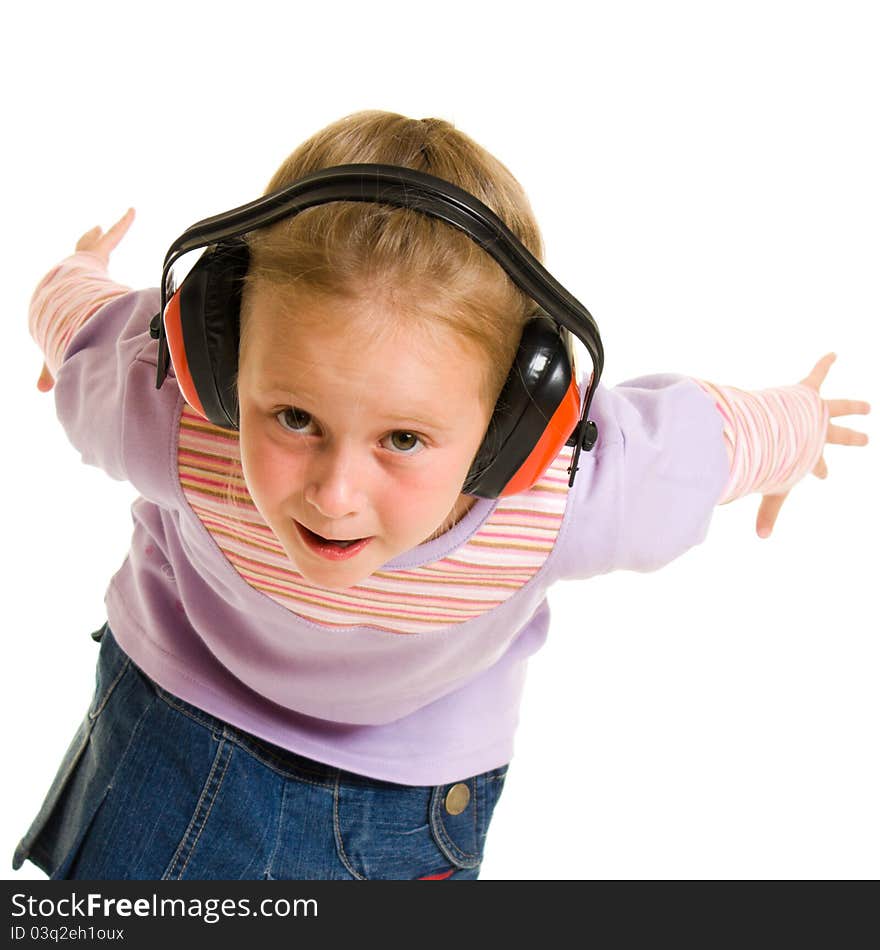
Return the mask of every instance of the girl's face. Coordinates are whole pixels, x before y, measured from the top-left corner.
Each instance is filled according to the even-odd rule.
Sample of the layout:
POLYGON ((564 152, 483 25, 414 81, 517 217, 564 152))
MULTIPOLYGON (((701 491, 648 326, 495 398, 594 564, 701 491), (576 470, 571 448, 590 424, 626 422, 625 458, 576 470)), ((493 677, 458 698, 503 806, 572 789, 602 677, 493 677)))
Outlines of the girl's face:
POLYGON ((251 299, 246 343, 239 367, 240 447, 244 475, 252 500, 299 572, 312 584, 340 589, 357 584, 398 555, 431 538, 439 526, 455 524, 477 499, 459 492, 490 420, 491 408, 480 395, 485 370, 479 356, 461 337, 444 328, 387 330, 377 339, 374 327, 382 325, 382 306, 339 299, 298 302, 292 318, 270 293, 256 289, 251 299), (371 539, 348 558, 327 557, 309 536, 309 530, 327 539, 371 539))

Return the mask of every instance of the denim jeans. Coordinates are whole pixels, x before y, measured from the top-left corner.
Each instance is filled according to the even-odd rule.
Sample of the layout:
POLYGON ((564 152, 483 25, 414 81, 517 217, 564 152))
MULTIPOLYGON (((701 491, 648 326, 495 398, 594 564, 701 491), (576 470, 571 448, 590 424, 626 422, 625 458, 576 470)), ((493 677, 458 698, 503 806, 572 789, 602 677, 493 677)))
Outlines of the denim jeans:
POLYGON ((261 739, 208 714, 165 691, 143 673, 118 646, 107 623, 91 636, 100 642, 94 697, 35 819, 14 853, 13 869, 29 859, 53 879, 125 880, 308 879, 477 879, 489 823, 505 779, 507 765, 445 786, 407 786, 366 777, 306 758, 261 739))

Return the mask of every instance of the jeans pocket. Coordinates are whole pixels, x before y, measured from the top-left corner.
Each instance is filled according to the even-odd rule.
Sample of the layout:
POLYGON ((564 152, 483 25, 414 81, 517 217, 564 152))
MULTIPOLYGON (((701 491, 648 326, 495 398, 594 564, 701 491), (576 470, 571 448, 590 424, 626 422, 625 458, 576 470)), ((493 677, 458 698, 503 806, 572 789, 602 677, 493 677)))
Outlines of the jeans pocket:
POLYGON ((373 780, 337 782, 335 791, 334 822, 339 858, 356 879, 446 879, 457 872, 477 870, 482 860, 487 830, 503 781, 492 781, 488 772, 454 783, 437 786, 405 786, 373 780))
POLYGON ((461 869, 477 869, 482 862, 489 825, 502 789, 507 765, 456 783, 435 787, 432 792, 430 808, 430 822, 432 834, 439 848, 452 864, 461 869))

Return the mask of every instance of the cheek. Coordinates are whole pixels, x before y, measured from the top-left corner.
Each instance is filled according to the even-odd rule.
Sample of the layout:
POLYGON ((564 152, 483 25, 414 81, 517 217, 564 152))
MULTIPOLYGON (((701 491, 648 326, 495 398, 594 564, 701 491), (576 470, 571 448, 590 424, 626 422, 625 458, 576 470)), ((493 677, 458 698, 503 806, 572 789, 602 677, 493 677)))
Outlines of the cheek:
POLYGON ((419 472, 401 473, 394 479, 388 482, 383 501, 388 518, 401 525, 411 524, 423 527, 425 523, 444 518, 458 498, 467 470, 467 465, 457 458, 446 458, 438 454, 433 457, 430 465, 422 468, 419 472))
POLYGON ((281 500, 295 490, 299 475, 295 461, 291 456, 265 440, 253 440, 242 436, 240 447, 244 477, 249 491, 258 508, 266 515, 264 509, 281 500))

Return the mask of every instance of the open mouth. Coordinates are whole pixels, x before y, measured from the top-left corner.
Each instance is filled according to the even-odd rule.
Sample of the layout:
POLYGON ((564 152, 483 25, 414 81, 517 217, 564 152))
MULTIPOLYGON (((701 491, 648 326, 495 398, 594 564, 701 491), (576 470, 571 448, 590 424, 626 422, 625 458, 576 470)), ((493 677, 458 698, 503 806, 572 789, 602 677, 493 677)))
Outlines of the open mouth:
POLYGON ((329 538, 319 535, 304 526, 301 526, 307 534, 320 543, 330 544, 334 544, 341 547, 347 547, 359 541, 364 540, 363 538, 349 539, 348 540, 329 538))
POLYGON ((298 522, 295 522, 300 535, 311 550, 324 557, 331 559, 338 559, 353 556, 365 547, 371 541, 372 537, 352 539, 330 539, 317 534, 298 522))

